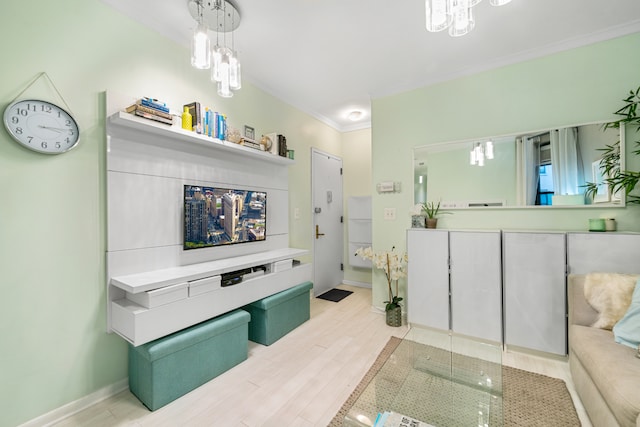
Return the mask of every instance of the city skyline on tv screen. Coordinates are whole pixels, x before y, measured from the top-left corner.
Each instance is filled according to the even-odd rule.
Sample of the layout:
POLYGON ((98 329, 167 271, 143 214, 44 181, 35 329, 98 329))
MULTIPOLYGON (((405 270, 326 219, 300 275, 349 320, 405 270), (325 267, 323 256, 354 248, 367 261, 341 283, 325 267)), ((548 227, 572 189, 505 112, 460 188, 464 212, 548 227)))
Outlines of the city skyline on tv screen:
POLYGON ((184 249, 192 249, 265 240, 266 236, 266 192, 191 185, 184 185, 184 249))

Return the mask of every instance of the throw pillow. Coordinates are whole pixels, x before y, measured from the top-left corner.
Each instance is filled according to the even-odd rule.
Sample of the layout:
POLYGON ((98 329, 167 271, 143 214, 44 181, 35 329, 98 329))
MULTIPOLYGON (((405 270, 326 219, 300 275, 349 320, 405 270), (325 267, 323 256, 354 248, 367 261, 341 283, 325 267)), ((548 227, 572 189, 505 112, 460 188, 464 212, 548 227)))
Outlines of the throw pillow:
POLYGON ((599 328, 611 330, 616 323, 624 316, 630 305, 631 301, 631 297, 636 283, 640 276, 636 275, 612 273, 590 273, 586 275, 584 291, 585 297, 591 306, 599 313, 599 317, 592 326, 599 328))
POLYGON ((613 328, 614 337, 616 342, 638 349, 640 345, 640 280, 638 280, 632 295, 632 301, 628 310, 624 316, 613 328))

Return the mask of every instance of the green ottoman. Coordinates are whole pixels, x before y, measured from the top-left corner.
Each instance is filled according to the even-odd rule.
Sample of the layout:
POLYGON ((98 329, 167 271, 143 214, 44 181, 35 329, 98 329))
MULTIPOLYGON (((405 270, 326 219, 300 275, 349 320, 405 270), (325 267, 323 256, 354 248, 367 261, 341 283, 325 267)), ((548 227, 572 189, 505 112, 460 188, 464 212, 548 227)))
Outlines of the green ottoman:
POLYGON ((251 314, 251 318, 248 335, 250 340, 265 345, 270 345, 310 318, 310 297, 309 293, 313 286, 312 282, 305 282, 291 288, 249 304, 242 308, 251 314))
POLYGON ((248 358, 248 323, 251 317, 246 311, 236 310, 159 339, 137 347, 129 346, 129 386, 132 393, 151 410, 156 410, 205 383, 248 358))

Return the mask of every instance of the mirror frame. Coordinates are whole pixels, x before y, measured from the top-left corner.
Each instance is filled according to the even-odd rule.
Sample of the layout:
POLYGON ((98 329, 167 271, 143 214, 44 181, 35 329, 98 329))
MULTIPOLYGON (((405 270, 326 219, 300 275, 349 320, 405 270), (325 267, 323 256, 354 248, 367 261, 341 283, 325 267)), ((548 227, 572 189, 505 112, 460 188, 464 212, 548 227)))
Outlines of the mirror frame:
MULTIPOLYGON (((554 129, 595 125, 603 125, 612 121, 610 120, 568 125, 529 131, 518 132, 494 136, 474 138, 414 146, 412 152, 412 179, 413 199, 414 205, 421 203, 416 200, 416 162, 420 157, 416 155, 419 151, 423 153, 422 158, 430 153, 449 151, 465 147, 469 147, 476 142, 492 140, 497 140, 505 138, 515 138, 526 135, 533 135, 548 132, 554 129)), ((525 209, 583 209, 612 208, 622 208, 626 206, 626 198, 623 190, 619 197, 620 201, 614 201, 577 205, 521 205, 485 206, 455 207, 442 205, 442 208, 448 210, 479 210, 496 209, 500 210, 525 209)), ((626 166, 626 131, 625 126, 620 126, 619 131, 620 157, 620 169, 624 170, 626 166)), ((514 175, 514 186, 517 186, 517 177, 514 175)), ((516 187, 516 194, 520 191, 516 187)), ((429 180, 427 171, 427 181, 429 180)))

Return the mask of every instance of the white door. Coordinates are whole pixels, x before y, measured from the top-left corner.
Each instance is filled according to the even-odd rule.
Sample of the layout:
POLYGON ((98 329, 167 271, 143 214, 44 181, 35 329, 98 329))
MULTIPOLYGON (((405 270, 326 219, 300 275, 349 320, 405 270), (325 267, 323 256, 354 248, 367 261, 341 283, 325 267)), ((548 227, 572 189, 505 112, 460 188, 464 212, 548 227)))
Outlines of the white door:
POLYGON ((312 149, 312 198, 314 257, 314 295, 319 295, 341 284, 343 279, 342 263, 343 259, 343 225, 342 221, 343 209, 342 182, 342 160, 338 157, 312 149))

